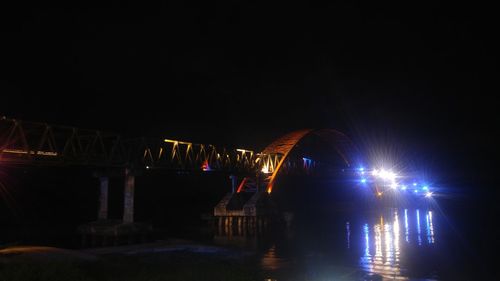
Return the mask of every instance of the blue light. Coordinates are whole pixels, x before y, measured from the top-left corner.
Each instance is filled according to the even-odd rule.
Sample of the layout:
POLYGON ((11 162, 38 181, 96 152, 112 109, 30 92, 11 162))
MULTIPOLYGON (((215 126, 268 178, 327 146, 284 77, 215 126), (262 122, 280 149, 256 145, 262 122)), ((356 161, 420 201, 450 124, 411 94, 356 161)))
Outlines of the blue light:
POLYGON ((416 189, 413 191, 416 193, 418 193, 418 190, 416 189))
POLYGON ((417 183, 415 182, 413 182, 413 186, 417 186, 417 183))
POLYGON ((409 241, 409 228, 408 224, 407 209, 404 209, 405 225, 405 239, 408 243, 409 241))
POLYGON ((402 190, 406 190, 407 188, 407 186, 406 185, 402 185, 401 188, 402 190))
POLYGON ((428 186, 424 186, 423 185, 422 190, 428 191, 429 190, 428 186))
POLYGON ((422 244, 420 223, 419 209, 417 209, 416 212, 417 224, 418 244, 419 245, 421 245, 422 244))
POLYGON ((362 179, 361 180, 362 183, 366 183, 366 179, 364 178, 362 179))

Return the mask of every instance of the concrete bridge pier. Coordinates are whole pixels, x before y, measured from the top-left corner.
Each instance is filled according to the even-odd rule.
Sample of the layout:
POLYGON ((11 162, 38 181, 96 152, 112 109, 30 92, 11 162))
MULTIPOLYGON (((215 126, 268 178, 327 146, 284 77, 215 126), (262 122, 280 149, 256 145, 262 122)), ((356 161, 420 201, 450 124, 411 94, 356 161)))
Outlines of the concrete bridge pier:
POLYGON ((126 243, 136 243, 136 238, 140 237, 143 241, 152 231, 152 225, 144 223, 138 223, 134 221, 134 203, 135 177, 139 172, 130 168, 126 168, 121 171, 115 170, 95 173, 94 176, 99 178, 99 204, 97 217, 97 221, 92 222, 82 225, 78 228, 78 232, 82 235, 82 246, 86 247, 89 242, 91 247, 100 246, 105 246, 111 241, 116 245, 126 243), (121 219, 110 219, 108 216, 108 197, 110 177, 124 176, 124 184, 123 215, 121 219))
POLYGON ((237 217, 237 223, 238 235, 242 235, 243 231, 243 226, 242 221, 243 223, 243 217, 237 217))
POLYGON ((231 180, 232 193, 235 193, 237 188, 237 177, 238 176, 232 175, 229 177, 231 180))
POLYGON ((135 181, 135 177, 131 170, 127 168, 125 170, 124 199, 123 220, 124 225, 125 224, 132 223, 134 222, 134 201, 135 181))
POLYGON ((248 218, 244 216, 242 218, 242 225, 244 229, 245 232, 247 232, 248 228, 248 218))
POLYGON ((108 195, 109 177, 105 176, 101 176, 100 178, 99 176, 100 184, 99 207, 98 214, 98 220, 107 220, 108 218, 108 195))
POLYGON ((217 217, 216 230, 218 235, 228 235, 245 236, 259 234, 259 235, 264 233, 271 227, 273 222, 273 218, 266 215, 257 215, 251 216, 237 215, 231 216, 230 214, 222 216, 217 217))
POLYGON ((217 224, 219 229, 222 229, 224 224, 224 217, 217 217, 217 224))

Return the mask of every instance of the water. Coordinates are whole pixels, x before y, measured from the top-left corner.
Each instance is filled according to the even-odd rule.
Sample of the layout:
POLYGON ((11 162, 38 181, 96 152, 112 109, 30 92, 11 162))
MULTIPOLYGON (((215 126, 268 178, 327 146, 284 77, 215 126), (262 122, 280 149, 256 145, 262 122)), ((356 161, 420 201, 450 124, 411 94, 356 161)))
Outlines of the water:
POLYGON ((213 240, 217 244, 238 245, 245 249, 255 251, 258 258, 257 265, 269 279, 282 280, 477 280, 483 276, 488 276, 472 257, 468 250, 472 246, 463 240, 463 233, 457 230, 448 216, 441 209, 420 207, 379 208, 372 210, 343 212, 317 219, 311 218, 296 222, 296 227, 288 230, 280 235, 275 234, 250 236, 220 236, 213 240))

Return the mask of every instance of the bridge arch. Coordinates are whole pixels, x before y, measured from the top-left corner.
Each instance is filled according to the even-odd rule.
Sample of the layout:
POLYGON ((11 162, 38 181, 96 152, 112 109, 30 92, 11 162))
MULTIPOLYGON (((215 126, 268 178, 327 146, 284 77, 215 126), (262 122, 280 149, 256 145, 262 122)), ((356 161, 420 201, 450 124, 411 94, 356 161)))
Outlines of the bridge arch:
POLYGON ((333 129, 303 129, 301 130, 294 131, 280 137, 267 146, 262 152, 262 154, 272 155, 273 154, 281 154, 282 156, 273 171, 266 188, 267 192, 271 193, 277 176, 291 151, 295 148, 300 141, 306 137, 311 135, 315 135, 332 144, 334 149, 343 160, 347 167, 351 166, 357 156, 357 152, 355 147, 349 137, 344 134, 343 133, 333 129))

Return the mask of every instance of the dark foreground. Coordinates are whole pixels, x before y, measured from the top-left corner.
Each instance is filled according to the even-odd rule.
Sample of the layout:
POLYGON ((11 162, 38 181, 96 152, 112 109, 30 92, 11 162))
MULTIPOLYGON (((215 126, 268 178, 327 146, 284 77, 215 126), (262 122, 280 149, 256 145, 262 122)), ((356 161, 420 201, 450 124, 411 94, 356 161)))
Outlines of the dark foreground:
MULTIPOLYGON (((132 280, 136 281, 149 280, 271 280, 264 271, 256 270, 260 263, 253 254, 244 251, 198 244, 176 240, 139 245, 96 249, 78 251, 47 247, 16 246, 0 250, 0 280, 4 281, 45 280, 100 280, 132 280)), ((379 276, 364 274, 351 268, 333 266, 323 273, 315 274, 315 280, 382 280, 379 276)), ((308 276, 299 273, 294 277, 286 280, 309 280, 308 276)))
MULTIPOLYGON (((0 248, 0 281, 43 280, 138 280, 283 280, 290 281, 309 280, 313 281, 330 280, 495 280, 494 267, 489 266, 481 247, 473 248, 466 231, 456 231, 455 223, 439 211, 422 208, 390 208, 367 212, 342 212, 335 218, 325 217, 310 221, 311 214, 301 220, 306 222, 280 234, 248 236, 235 233, 218 233, 207 239, 198 239, 194 241, 168 239, 158 240, 154 243, 114 247, 73 250, 40 246, 13 246, 0 248), (470 250, 476 250, 476 255, 470 250)), ((487 237, 488 232, 483 226, 483 232, 473 231, 481 237, 487 237)))

